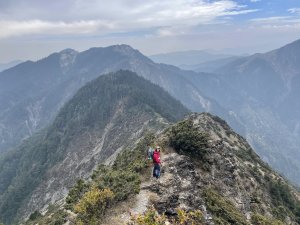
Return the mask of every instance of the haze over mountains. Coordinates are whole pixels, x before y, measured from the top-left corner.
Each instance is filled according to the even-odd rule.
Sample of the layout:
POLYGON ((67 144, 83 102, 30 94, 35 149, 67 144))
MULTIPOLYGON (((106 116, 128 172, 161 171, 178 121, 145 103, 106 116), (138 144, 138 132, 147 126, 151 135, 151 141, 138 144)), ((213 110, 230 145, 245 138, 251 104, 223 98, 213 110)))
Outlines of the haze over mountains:
POLYGON ((230 81, 231 85, 237 90, 238 85, 242 84, 249 84, 242 87, 246 95, 250 95, 261 101, 272 108, 286 124, 296 136, 300 136, 300 103, 297 99, 300 95, 300 67, 299 63, 300 59, 300 39, 279 49, 263 54, 258 54, 235 61, 225 66, 219 70, 219 73, 225 74, 226 78, 230 81))
POLYGON ((219 70, 226 65, 237 60, 238 59, 243 57, 240 56, 230 56, 230 57, 212 60, 210 61, 206 61, 199 64, 187 65, 182 65, 179 67, 185 70, 192 70, 196 72, 216 73, 218 73, 218 69, 219 70))
POLYGON ((285 175, 299 184, 299 173, 300 169, 299 156, 300 137, 299 132, 300 111, 299 102, 300 72, 298 63, 300 59, 300 41, 296 41, 279 49, 263 54, 256 54, 252 56, 242 58, 228 64, 217 71, 219 75, 203 78, 200 76, 192 80, 198 79, 197 86, 208 96, 212 97, 224 107, 228 109, 232 115, 237 116, 246 129, 245 135, 250 143, 259 153, 264 159, 280 171, 285 171, 285 175), (286 160, 286 164, 281 162, 286 160))
MULTIPOLYGON (((212 63, 217 64, 218 62, 223 65, 222 62, 226 63, 229 61, 227 60, 238 58, 238 56, 236 56, 228 54, 224 54, 212 51, 206 50, 192 50, 190 51, 173 52, 169 53, 159 54, 149 56, 149 58, 153 60, 154 62, 168 64, 176 66, 183 69, 193 70, 197 70, 200 72, 208 72, 209 68, 202 68, 205 70, 201 70, 201 69, 204 65, 212 63)), ((215 67, 213 68, 216 68, 216 64, 215 67)))
POLYGON ((12 61, 7 63, 0 63, 0 72, 4 71, 5 70, 15 66, 23 62, 20 60, 14 60, 16 61, 12 61))
POLYGON ((127 69, 136 72, 140 75, 166 89, 169 93, 177 98, 194 111, 222 111, 222 108, 214 101, 204 96, 198 88, 191 82, 185 78, 185 74, 190 74, 173 66, 171 66, 155 63, 137 51, 126 45, 118 45, 104 48, 93 48, 83 52, 79 53, 71 49, 67 49, 59 53, 55 53, 39 61, 35 62, 28 61, 17 66, 0 74, 0 108, 1 112, 0 117, 0 151, 4 151, 13 146, 21 140, 33 134, 34 132, 48 124, 54 117, 62 105, 81 87, 87 82, 95 78, 104 73, 121 69, 127 69))
POLYGON ((299 104, 297 100, 299 95, 299 68, 297 63, 299 58, 299 41, 280 49, 264 54, 259 54, 235 60, 219 69, 218 74, 197 73, 190 71, 185 71, 169 65, 155 63, 137 51, 126 45, 120 45, 103 48, 93 48, 80 53, 70 49, 55 53, 37 62, 26 62, 0 73, 0 105, 1 109, 0 122, 0 150, 5 151, 19 143, 23 139, 49 124, 63 104, 73 96, 79 88, 89 81, 104 73, 121 69, 131 70, 162 87, 179 100, 192 111, 203 112, 201 111, 211 112, 227 120, 240 134, 244 135, 258 153, 269 163, 295 183, 300 183, 299 172, 299 104))

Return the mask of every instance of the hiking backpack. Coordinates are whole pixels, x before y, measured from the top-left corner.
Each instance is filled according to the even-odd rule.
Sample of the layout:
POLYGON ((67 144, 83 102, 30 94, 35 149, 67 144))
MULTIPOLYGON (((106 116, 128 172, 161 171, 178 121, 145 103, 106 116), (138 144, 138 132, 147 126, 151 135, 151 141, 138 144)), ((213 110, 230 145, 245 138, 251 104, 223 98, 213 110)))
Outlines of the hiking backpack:
POLYGON ((150 160, 154 159, 153 158, 154 149, 151 147, 150 146, 147 152, 148 158, 150 160))

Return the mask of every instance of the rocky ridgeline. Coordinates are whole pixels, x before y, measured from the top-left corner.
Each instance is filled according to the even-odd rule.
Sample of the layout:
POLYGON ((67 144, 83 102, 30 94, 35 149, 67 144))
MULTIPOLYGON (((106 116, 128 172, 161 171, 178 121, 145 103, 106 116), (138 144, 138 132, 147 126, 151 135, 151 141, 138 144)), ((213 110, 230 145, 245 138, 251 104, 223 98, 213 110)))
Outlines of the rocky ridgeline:
MULTIPOLYGON (((185 119, 192 121, 194 126, 201 132, 205 132, 209 134, 208 145, 208 151, 204 161, 198 159, 187 155, 178 154, 176 150, 165 145, 168 141, 168 131, 159 137, 160 142, 166 147, 162 153, 162 174, 160 179, 150 178, 151 174, 150 168, 146 175, 149 176, 141 185, 141 192, 136 196, 134 204, 131 204, 130 210, 130 214, 136 215, 140 215, 146 211, 147 207, 153 206, 159 215, 166 215, 170 218, 177 216, 177 210, 180 209, 186 211, 200 210, 203 214, 206 224, 224 224, 219 221, 227 222, 227 224, 262 224, 257 218, 264 219, 268 218, 269 224, 298 224, 295 219, 293 214, 287 213, 280 219, 276 210, 279 203, 282 210, 289 212, 287 204, 284 200, 280 203, 274 201, 273 185, 278 182, 288 189, 287 195, 293 196, 294 200, 299 199, 299 194, 290 186, 286 182, 282 177, 270 169, 254 152, 244 138, 237 134, 222 120, 209 114, 204 113, 202 114, 194 114, 185 119)), ((129 219, 127 208, 121 217, 129 219)))
MULTIPOLYGON (((264 224, 268 225, 299 224, 299 216, 296 207, 299 207, 299 193, 259 158, 254 152, 244 138, 235 133, 223 120, 206 113, 192 114, 182 122, 177 123, 158 136, 155 142, 163 146, 162 159, 162 173, 160 179, 151 177, 151 162, 141 174, 140 190, 138 194, 114 205, 108 209, 104 217, 99 220, 99 224, 153 224, 151 223, 134 223, 132 218, 143 217, 149 210, 154 209, 158 216, 164 218, 167 222, 156 224, 172 224, 180 215, 179 210, 186 212, 200 211, 203 218, 201 224, 239 224, 252 225, 264 224), (207 134, 205 156, 198 157, 192 153, 185 153, 178 149, 172 147, 170 142, 173 130, 171 129, 185 126, 186 124, 190 125, 189 130, 207 134)), ((70 219, 66 224, 76 221, 76 215, 68 213, 70 219)), ((174 222, 174 224, 186 224, 174 222)), ((183 127, 181 132, 185 132, 183 127)), ((192 138, 188 141, 193 142, 192 138)), ((134 152, 129 154, 138 154, 134 152)))
MULTIPOLYGON (((142 184, 142 190, 148 190, 154 194, 149 194, 149 196, 155 196, 152 200, 152 204, 154 204, 155 208, 159 214, 165 214, 171 216, 177 215, 176 209, 180 208, 188 211, 191 210, 199 209, 206 211, 205 203, 201 197, 200 193, 201 187, 201 175, 197 171, 196 167, 187 156, 179 155, 173 151, 162 157, 163 163, 162 173, 162 177, 158 180, 154 180, 149 183, 142 184)), ((206 218, 211 218, 207 212, 206 218)))

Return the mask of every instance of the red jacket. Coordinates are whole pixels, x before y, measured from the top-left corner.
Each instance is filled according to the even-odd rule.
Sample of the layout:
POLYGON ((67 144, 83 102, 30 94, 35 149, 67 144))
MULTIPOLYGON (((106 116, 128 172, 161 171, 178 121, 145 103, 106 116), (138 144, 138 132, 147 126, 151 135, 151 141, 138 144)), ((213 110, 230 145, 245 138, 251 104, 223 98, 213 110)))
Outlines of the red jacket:
POLYGON ((153 154, 153 163, 160 164, 161 163, 160 158, 160 152, 155 150, 153 154))

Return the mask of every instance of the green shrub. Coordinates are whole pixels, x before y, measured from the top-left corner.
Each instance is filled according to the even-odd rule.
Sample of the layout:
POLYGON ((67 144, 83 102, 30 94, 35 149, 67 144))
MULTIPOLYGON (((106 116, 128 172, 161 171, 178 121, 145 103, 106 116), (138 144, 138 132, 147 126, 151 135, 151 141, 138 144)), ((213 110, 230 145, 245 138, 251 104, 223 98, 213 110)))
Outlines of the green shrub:
POLYGON ((284 223, 278 220, 265 217, 259 214, 253 214, 251 217, 251 223, 254 225, 284 225, 284 223))
POLYGON ((272 202, 276 208, 274 208, 273 212, 278 219, 283 220, 284 220, 287 215, 290 216, 296 220, 296 222, 300 224, 300 203, 293 195, 291 190, 289 186, 280 180, 275 180, 271 178, 267 178, 268 183, 267 184, 272 201, 272 202))
MULTIPOLYGON (((48 221, 47 223, 44 224, 55 225, 62 225, 66 223, 67 221, 67 214, 64 210, 60 210, 51 217, 53 217, 52 221, 48 221)), ((41 224, 43 224, 42 222, 41 224)))
POLYGON ((205 224, 205 219, 203 214, 200 210, 196 210, 190 211, 188 212, 181 209, 177 209, 177 213, 178 215, 175 219, 174 224, 183 225, 196 224, 198 225, 205 224))
POLYGON ((72 205, 78 201, 88 189, 89 187, 90 186, 81 179, 79 179, 74 187, 70 190, 68 195, 66 199, 66 203, 67 203, 65 207, 67 209, 72 209, 72 205))
POLYGON ((99 190, 96 186, 92 186, 90 190, 91 191, 86 192, 80 200, 74 207, 75 211, 78 215, 77 216, 77 221, 80 225, 81 223, 85 224, 89 224, 91 225, 95 224, 98 224, 98 220, 103 216, 107 208, 109 208, 112 203, 113 205, 114 194, 111 190, 107 189, 99 190))
POLYGON ((130 222, 127 223, 127 225, 165 225, 166 221, 167 221, 165 216, 158 215, 154 208, 149 208, 144 214, 140 214, 136 216, 132 216, 130 222))
POLYGON ((177 152, 181 154, 185 154, 189 155, 196 156, 201 159, 204 159, 206 154, 207 154, 208 134, 204 132, 200 132, 193 124, 193 120, 186 120, 181 122, 180 122, 169 130, 169 145, 174 148, 177 152))
POLYGON ((25 225, 47 224, 48 225, 63 225, 67 220, 67 215, 66 211, 63 210, 58 208, 57 206, 51 205, 48 208, 46 215, 42 216, 42 215, 38 213, 34 213, 31 215, 35 215, 25 222, 25 225))
POLYGON ((203 192, 203 196, 205 200, 207 208, 213 215, 215 224, 228 224, 245 225, 249 225, 245 218, 238 209, 234 206, 232 202, 222 196, 215 191, 211 189, 207 189, 203 192))
POLYGON ((130 222, 127 223, 127 225, 165 225, 167 221, 168 223, 174 225, 200 225, 205 224, 205 220, 202 212, 199 210, 190 211, 188 212, 181 209, 177 209, 177 216, 176 216, 172 218, 167 218, 167 217, 163 215, 159 215, 153 207, 149 209, 143 214, 141 214, 134 216, 132 216, 130 222))
POLYGON ((42 216, 40 212, 38 211, 36 211, 29 216, 29 220, 32 220, 33 221, 37 219, 42 216))
POLYGON ((108 168, 106 168, 99 176, 95 182, 99 189, 110 188, 115 194, 115 200, 118 201, 124 200, 131 194, 135 194, 139 193, 140 187, 140 179, 138 174, 133 172, 124 170, 124 171, 119 170, 115 170, 108 168))

